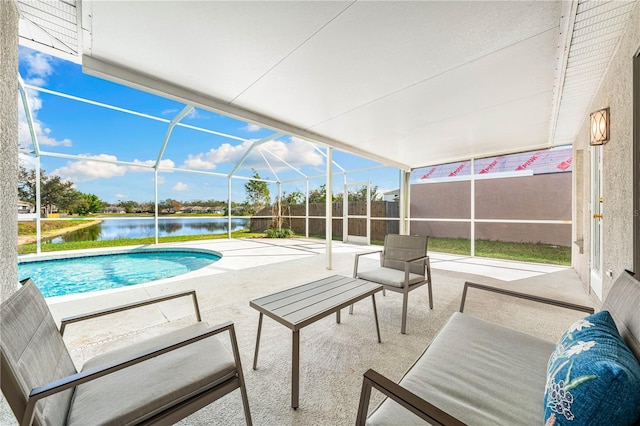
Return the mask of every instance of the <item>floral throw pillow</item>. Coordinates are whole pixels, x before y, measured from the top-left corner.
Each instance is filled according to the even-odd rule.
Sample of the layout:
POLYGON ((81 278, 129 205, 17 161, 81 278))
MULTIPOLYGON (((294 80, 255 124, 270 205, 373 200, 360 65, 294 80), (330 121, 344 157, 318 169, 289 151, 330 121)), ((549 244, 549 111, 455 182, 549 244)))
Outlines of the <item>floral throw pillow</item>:
POLYGON ((547 379, 544 402, 546 426, 561 425, 632 425, 640 419, 640 365, 620 336, 613 320, 608 311, 601 311, 574 323, 561 337, 548 363, 547 379))

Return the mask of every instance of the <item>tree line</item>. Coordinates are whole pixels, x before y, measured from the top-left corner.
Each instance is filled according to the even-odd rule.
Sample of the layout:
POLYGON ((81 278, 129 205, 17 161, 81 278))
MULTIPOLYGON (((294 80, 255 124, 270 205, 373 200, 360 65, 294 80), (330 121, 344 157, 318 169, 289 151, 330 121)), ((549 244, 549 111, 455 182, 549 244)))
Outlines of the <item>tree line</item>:
MULTIPOLYGON (((40 198, 41 206, 47 215, 55 210, 71 214, 86 215, 103 211, 109 204, 94 194, 77 191, 73 182, 61 179, 58 175, 48 175, 45 170, 40 169, 40 198)), ((231 207, 242 212, 251 215, 264 208, 271 205, 271 195, 267 182, 263 181, 258 172, 254 170, 253 178, 245 183, 246 200, 240 203, 232 202, 231 207)), ((229 213, 227 201, 212 200, 202 200, 180 201, 169 198, 158 202, 158 208, 160 212, 174 213, 186 207, 198 206, 215 209, 222 209, 225 215, 229 213)), ((36 169, 27 170, 23 165, 19 166, 18 192, 20 200, 36 205, 36 169)), ((152 201, 140 202, 130 200, 117 202, 116 206, 124 209, 126 213, 154 213, 156 204, 152 201)), ((305 195, 299 191, 294 191, 290 193, 283 192, 281 197, 276 196, 273 205, 285 206, 305 203, 305 195)), ((309 192, 309 203, 325 203, 327 199, 326 184, 309 192)), ((367 187, 364 185, 348 193, 349 201, 366 201, 367 187)), ((377 193, 378 187, 371 187, 371 200, 375 201, 381 198, 377 193)), ((331 194, 332 202, 340 202, 343 198, 343 193, 331 194)))

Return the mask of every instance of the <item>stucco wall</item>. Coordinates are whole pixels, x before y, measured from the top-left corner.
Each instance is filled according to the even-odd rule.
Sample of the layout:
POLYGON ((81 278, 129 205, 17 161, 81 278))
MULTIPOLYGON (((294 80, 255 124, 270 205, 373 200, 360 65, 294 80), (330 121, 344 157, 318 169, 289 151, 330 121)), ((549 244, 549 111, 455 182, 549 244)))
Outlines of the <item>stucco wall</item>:
MULTIPOLYGON (((605 297, 615 278, 625 269, 631 269, 633 265, 633 164, 632 160, 633 146, 633 109, 632 105, 633 71, 632 59, 640 48, 640 6, 636 6, 634 13, 627 25, 625 34, 588 112, 595 111, 605 107, 610 107, 611 121, 611 139, 603 148, 603 271, 611 269, 613 277, 603 276, 603 298, 605 297)), ((584 253, 580 253, 578 245, 573 245, 573 264, 588 289, 590 275, 591 213, 589 209, 591 185, 590 181, 589 118, 587 113, 584 119, 581 129, 574 143, 574 158, 580 156, 583 160, 581 170, 574 169, 574 209, 573 213, 574 229, 574 240, 583 240, 584 253)))
POLYGON ((0 100, 0 162, 0 299, 4 299, 15 291, 17 280, 17 215, 18 137, 18 82, 17 78, 18 60, 18 11, 17 4, 13 1, 0 1, 0 100))

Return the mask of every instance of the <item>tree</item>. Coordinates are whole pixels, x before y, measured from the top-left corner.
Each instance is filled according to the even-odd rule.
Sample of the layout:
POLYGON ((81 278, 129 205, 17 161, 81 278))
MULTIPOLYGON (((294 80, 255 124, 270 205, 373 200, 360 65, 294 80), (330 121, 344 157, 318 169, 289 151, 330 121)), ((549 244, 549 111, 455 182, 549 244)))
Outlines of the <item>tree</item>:
POLYGON ((27 170, 24 166, 20 165, 19 167, 18 186, 18 195, 20 200, 31 203, 31 204, 35 205, 36 201, 36 183, 35 170, 27 170))
POLYGON ((178 201, 170 198, 169 198, 161 202, 160 200, 158 203, 158 207, 160 211, 161 212, 170 213, 174 213, 177 211, 181 210, 183 204, 178 201))
MULTIPOLYGON (((349 191, 348 198, 349 196, 349 201, 367 201, 367 185, 362 185, 362 186, 353 191, 349 191)), ((371 201, 378 201, 382 198, 378 192, 378 185, 371 187, 370 192, 370 197, 371 201)))
POLYGON ((284 191, 282 198, 282 204, 285 205, 290 205, 301 204, 304 202, 305 198, 304 194, 299 191, 295 191, 287 195, 284 191))
POLYGON ((139 205, 136 201, 130 200, 128 201, 119 201, 118 203, 118 207, 124 208, 126 213, 131 213, 135 212, 139 205))
MULTIPOLYGON (((314 190, 310 191, 309 196, 309 203, 326 203, 326 184, 322 184, 319 188, 314 190)), ((339 198, 332 194, 332 202, 337 201, 339 198)))
POLYGON ((251 213, 255 213, 270 204, 271 197, 267 182, 262 181, 260 176, 257 171, 253 170, 254 172, 253 179, 250 180, 244 185, 247 196, 247 201, 251 208, 251 213))
MULTIPOLYGON (((60 211, 72 211, 77 204, 81 201, 81 193, 74 189, 74 184, 70 181, 63 181, 58 175, 47 176, 45 171, 40 169, 40 184, 41 206, 45 208, 45 213, 51 213, 56 208, 60 211)), ((36 205, 36 175, 35 170, 28 170, 21 165, 19 171, 18 191, 20 199, 36 205)))
POLYGON ((81 193, 82 199, 78 204, 75 209, 74 213, 81 215, 85 215, 93 213, 100 212, 104 208, 105 202, 99 199, 98 195, 86 193, 81 193))

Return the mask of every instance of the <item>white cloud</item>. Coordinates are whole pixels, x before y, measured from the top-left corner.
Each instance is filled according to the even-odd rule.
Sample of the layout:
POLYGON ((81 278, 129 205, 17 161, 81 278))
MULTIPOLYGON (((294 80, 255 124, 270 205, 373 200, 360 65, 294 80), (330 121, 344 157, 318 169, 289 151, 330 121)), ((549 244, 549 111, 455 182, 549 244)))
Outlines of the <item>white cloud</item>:
POLYGON ((189 189, 188 185, 181 182, 177 182, 172 188, 173 191, 188 191, 189 189))
MULTIPOLYGON (((134 158, 133 163, 146 167, 139 167, 141 168, 133 167, 130 168, 131 171, 148 171, 150 167, 154 166, 157 160, 146 160, 142 161, 134 158)), ((160 168, 174 168, 175 164, 172 160, 168 159, 164 159, 160 161, 160 168)))
MULTIPOLYGON (((21 50, 20 59, 26 66, 26 74, 25 83, 37 86, 45 86, 47 78, 55 71, 50 63, 54 60, 51 56, 38 52, 27 53, 26 51, 21 50)), ((72 145, 71 139, 65 138, 59 140, 51 136, 52 130, 38 119, 38 113, 42 106, 42 102, 38 92, 26 91, 27 102, 31 112, 33 123, 33 128, 39 144, 45 146, 64 146, 68 147, 72 145)), ((25 111, 21 100, 19 111, 19 146, 23 148, 29 147, 32 143, 32 140, 28 125, 25 111)))
POLYGON ((158 176, 157 179, 158 184, 164 184, 166 181, 166 179, 162 176, 158 176))
MULTIPOLYGON (((122 176, 129 172, 150 172, 154 170, 149 167, 139 167, 126 165, 106 163, 103 161, 118 161, 117 156, 108 154, 99 154, 97 155, 81 155, 82 159, 74 161, 69 161, 66 166, 61 167, 52 171, 51 174, 55 174, 66 180, 67 179, 75 182, 88 181, 98 179, 107 179, 118 176, 122 176)), ((146 160, 144 161, 135 159, 133 163, 141 165, 150 166, 155 164, 155 160, 146 160)), ((171 159, 161 160, 162 167, 174 167, 174 163, 171 159)), ((165 179, 159 176, 159 183, 163 183, 165 179)))
POLYGON ((113 155, 103 154, 98 155, 84 156, 87 160, 72 161, 68 162, 66 166, 61 167, 52 171, 51 174, 60 176, 63 180, 67 179, 76 182, 86 181, 103 178, 106 179, 123 175, 127 172, 127 167, 122 165, 105 163, 100 161, 91 161, 91 159, 116 161, 117 157, 113 155))
MULTIPOLYGON (((324 159, 314 148, 311 144, 303 140, 292 137, 289 142, 277 141, 269 141, 253 149, 242 165, 259 169, 268 169, 268 168, 258 150, 263 149, 264 155, 271 163, 272 167, 276 170, 288 167, 266 151, 270 152, 297 168, 304 165, 317 166, 324 164, 324 159)), ((190 154, 182 167, 200 169, 215 169, 217 164, 226 163, 236 164, 254 141, 247 141, 235 146, 225 143, 218 148, 214 148, 205 153, 190 154)))
POLYGON ((27 65, 27 75, 25 81, 26 83, 34 85, 40 85, 46 83, 46 78, 55 72, 50 62, 54 59, 52 57, 43 53, 32 51, 34 52, 21 54, 20 59, 27 65))
POLYGON ((119 199, 127 199, 129 195, 123 194, 117 193, 119 194, 115 194, 115 197, 119 199))
POLYGON ((259 125, 254 124, 250 123, 247 123, 247 126, 241 128, 244 130, 250 132, 256 132, 262 129, 259 125))

